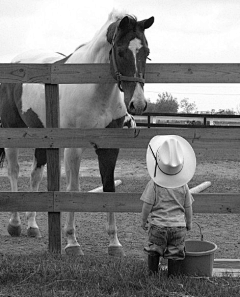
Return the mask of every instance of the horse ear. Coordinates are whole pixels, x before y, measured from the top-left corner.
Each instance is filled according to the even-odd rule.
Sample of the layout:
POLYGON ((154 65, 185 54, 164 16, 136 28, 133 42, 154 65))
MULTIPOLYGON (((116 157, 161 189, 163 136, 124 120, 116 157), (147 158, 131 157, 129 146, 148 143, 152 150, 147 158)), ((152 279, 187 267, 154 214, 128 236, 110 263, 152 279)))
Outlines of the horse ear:
POLYGON ((125 16, 120 22, 118 26, 118 22, 115 22, 111 24, 108 28, 107 33, 107 41, 111 44, 113 40, 114 36, 114 34, 116 31, 116 29, 117 25, 119 30, 119 28, 123 31, 127 30, 128 26, 130 21, 129 22, 129 17, 127 16, 125 16))
POLYGON ((150 18, 139 22, 139 24, 143 29, 144 30, 150 28, 154 22, 154 17, 150 17, 150 18))
POLYGON ((129 18, 130 17, 126 16, 120 21, 119 26, 119 28, 123 30, 127 29, 127 28, 129 24, 129 18))

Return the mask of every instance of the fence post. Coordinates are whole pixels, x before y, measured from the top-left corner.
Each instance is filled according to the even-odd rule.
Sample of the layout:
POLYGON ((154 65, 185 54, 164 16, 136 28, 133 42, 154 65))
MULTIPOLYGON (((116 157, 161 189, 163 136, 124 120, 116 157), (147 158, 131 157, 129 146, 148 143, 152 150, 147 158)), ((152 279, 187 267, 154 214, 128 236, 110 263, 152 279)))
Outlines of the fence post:
POLYGON ((148 128, 152 127, 151 126, 151 115, 149 115, 147 116, 148 128))
POLYGON ((204 116, 204 126, 208 125, 207 124, 207 118, 208 117, 204 116))
MULTIPOLYGON (((59 89, 57 84, 45 84, 45 91, 46 113, 46 127, 51 128, 59 128, 59 89)), ((60 163, 60 148, 51 148, 47 150, 47 177, 48 191, 60 191, 60 174, 61 170, 60 163)), ((61 253, 61 212, 49 212, 48 215, 49 237, 49 248, 50 252, 61 253)))

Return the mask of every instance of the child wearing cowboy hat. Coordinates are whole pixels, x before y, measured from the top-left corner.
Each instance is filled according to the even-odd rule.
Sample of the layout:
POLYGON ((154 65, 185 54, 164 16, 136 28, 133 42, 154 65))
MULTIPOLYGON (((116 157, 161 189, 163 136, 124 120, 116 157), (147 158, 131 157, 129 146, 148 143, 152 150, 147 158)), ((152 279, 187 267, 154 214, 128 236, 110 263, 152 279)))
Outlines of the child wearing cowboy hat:
POLYGON ((184 259, 185 255, 185 238, 187 230, 191 230, 192 226, 192 208, 193 198, 190 192, 187 184, 193 176, 196 168, 196 158, 192 147, 184 138, 174 135, 169 135, 165 136, 156 136, 152 138, 148 146, 146 156, 146 160, 148 172, 151 178, 141 196, 140 200, 143 201, 142 212, 142 222, 141 227, 147 231, 148 216, 150 215, 150 223, 148 235, 149 237, 149 246, 144 249, 148 254, 148 266, 151 273, 158 273, 159 258, 163 257, 167 259, 178 260, 184 259))

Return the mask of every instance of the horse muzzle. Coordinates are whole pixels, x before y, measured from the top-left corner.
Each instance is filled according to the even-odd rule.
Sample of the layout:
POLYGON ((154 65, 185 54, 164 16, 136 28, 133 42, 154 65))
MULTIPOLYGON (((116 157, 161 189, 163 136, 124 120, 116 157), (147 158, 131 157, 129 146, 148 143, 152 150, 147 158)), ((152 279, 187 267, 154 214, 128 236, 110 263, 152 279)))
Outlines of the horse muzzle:
POLYGON ((128 110, 129 113, 133 115, 140 115, 146 110, 147 106, 147 102, 145 102, 144 108, 142 105, 138 104, 135 103, 131 101, 127 110, 128 110))
POLYGON ((125 97, 125 102, 129 102, 130 103, 126 104, 128 112, 133 115, 140 115, 146 110, 147 106, 147 101, 145 97, 143 89, 139 83, 137 83, 134 91, 131 97, 130 96, 130 100, 127 99, 127 95, 128 94, 124 93, 125 97))

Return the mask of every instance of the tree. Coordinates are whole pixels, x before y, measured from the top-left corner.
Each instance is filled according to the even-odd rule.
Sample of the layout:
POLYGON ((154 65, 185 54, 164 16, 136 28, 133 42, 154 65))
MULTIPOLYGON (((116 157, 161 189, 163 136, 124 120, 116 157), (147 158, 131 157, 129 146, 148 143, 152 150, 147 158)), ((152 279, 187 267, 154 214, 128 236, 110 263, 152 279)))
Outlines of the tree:
POLYGON ((172 98, 174 97, 169 93, 165 92, 166 93, 158 94, 158 99, 157 99, 155 104, 153 103, 151 103, 148 105, 147 112, 151 112, 168 113, 177 113, 179 105, 176 98, 172 98))
POLYGON ((164 92, 162 94, 158 94, 158 98, 159 97, 156 102, 157 109, 160 110, 157 112, 166 113, 177 113, 178 111, 179 105, 177 99, 178 98, 173 98, 173 97, 170 93, 164 92))
POLYGON ((166 93, 158 94, 158 98, 156 101, 156 103, 151 102, 150 99, 147 99, 147 108, 146 112, 150 112, 167 113, 176 113, 178 112, 179 104, 177 100, 177 98, 173 98, 173 97, 170 93, 164 92, 166 93))
POLYGON ((240 114, 240 105, 239 103, 236 107, 236 111, 238 112, 236 112, 239 116, 240 114))
POLYGON ((185 98, 181 100, 180 103, 180 108, 181 108, 183 113, 192 113, 197 111, 197 107, 195 103, 196 102, 189 102, 189 99, 187 98, 185 98))
POLYGON ((156 112, 156 104, 150 101, 150 99, 147 99, 147 108, 146 112, 151 112, 149 113, 153 112, 156 112))
POLYGON ((210 113, 213 114, 215 114, 216 110, 215 109, 211 109, 210 113))

